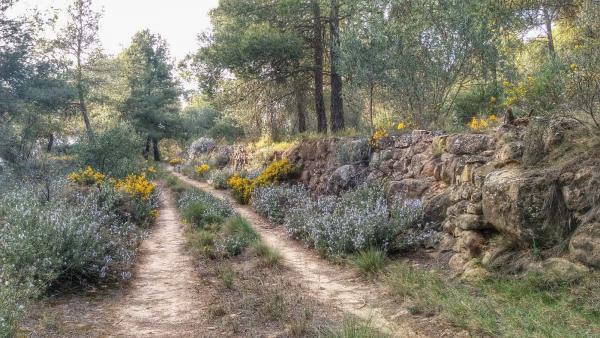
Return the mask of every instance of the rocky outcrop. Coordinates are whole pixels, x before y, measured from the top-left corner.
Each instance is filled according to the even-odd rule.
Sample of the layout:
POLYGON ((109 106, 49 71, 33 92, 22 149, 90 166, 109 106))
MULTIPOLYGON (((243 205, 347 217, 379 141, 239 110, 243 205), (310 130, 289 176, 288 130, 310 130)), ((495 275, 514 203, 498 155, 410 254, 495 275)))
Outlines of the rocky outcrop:
MULTIPOLYGON (((453 252, 450 265, 459 270, 468 270, 473 259, 495 260, 503 252, 488 244, 490 238, 500 236, 522 248, 533 247, 545 249, 570 239, 569 249, 573 258, 591 266, 600 266, 600 220, 590 221, 592 212, 600 213, 600 163, 596 161, 579 163, 573 161, 571 165, 539 166, 523 165, 523 157, 536 146, 527 144, 538 137, 529 133, 538 132, 543 119, 527 127, 527 123, 516 125, 501 125, 494 133, 476 134, 445 134, 438 132, 417 130, 407 134, 380 139, 368 149, 365 139, 333 139, 304 141, 288 155, 291 161, 302 169, 301 181, 315 193, 338 194, 365 181, 383 181, 388 196, 422 200, 427 223, 447 235, 441 237, 440 250, 453 252)), ((540 148, 545 154, 549 154, 564 141, 565 130, 570 130, 571 125, 562 128, 554 122, 539 135, 540 148)))

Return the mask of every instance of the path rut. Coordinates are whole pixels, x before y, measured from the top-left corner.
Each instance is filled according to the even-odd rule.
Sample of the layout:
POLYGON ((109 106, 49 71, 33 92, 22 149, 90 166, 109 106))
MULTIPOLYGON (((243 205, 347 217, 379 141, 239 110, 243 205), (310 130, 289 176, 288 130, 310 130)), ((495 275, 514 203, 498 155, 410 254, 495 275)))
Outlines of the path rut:
POLYGON ((202 303, 196 288, 198 281, 191 257, 185 251, 185 230, 168 189, 163 189, 161 196, 161 204, 160 213, 155 226, 140 247, 139 260, 136 267, 135 276, 128 292, 115 308, 117 324, 117 330, 116 337, 179 337, 202 336, 200 327, 202 303))
POLYGON ((227 192, 214 189, 208 184, 190 179, 178 173, 173 173, 182 181, 212 194, 217 197, 230 201, 238 213, 250 222, 266 244, 279 251, 283 258, 285 265, 297 272, 305 286, 310 290, 317 299, 325 300, 344 312, 354 315, 371 323, 371 325, 389 334, 400 337, 422 337, 423 335, 416 333, 408 324, 390 318, 398 318, 406 313, 399 308, 398 313, 390 315, 390 311, 379 306, 384 301, 380 298, 386 293, 377 284, 364 282, 357 278, 355 273, 335 266, 320 257, 313 252, 303 247, 298 243, 289 239, 281 227, 276 227, 255 212, 250 207, 237 204, 227 192))

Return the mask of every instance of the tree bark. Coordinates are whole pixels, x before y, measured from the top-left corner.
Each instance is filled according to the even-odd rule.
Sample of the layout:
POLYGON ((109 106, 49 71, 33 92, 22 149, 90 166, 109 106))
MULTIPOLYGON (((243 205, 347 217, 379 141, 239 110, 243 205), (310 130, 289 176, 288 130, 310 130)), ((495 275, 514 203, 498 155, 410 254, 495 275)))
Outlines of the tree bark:
POLYGON ((51 152, 52 150, 55 139, 55 138, 53 134, 54 133, 50 133, 48 137, 47 152, 51 152))
POLYGON ((298 123, 298 133, 302 133, 306 131, 306 105, 305 94, 303 88, 298 84, 295 89, 296 91, 295 96, 297 113, 298 123))
POLYGON ((369 110, 370 124, 371 132, 372 134, 374 130, 373 107, 374 86, 374 84, 371 80, 369 91, 369 110))
POLYGON ((92 127, 90 122, 88 113, 85 101, 85 97, 83 85, 83 76, 82 63, 81 59, 83 51, 82 50, 82 36, 78 42, 77 51, 77 88, 79 101, 79 105, 80 111, 82 115, 88 136, 90 140, 94 140, 94 135, 92 127))
POLYGON ((160 150, 159 151, 158 141, 156 138, 152 138, 153 156, 155 161, 161 161, 160 150))
POLYGON ((313 32, 314 36, 313 38, 314 60, 314 84, 315 108, 317 116, 317 129, 319 133, 327 133, 327 120, 325 112, 325 107, 323 89, 323 41, 321 17, 320 5, 319 5, 318 0, 312 0, 313 18, 313 32))
POLYGON ((547 7, 544 7, 543 10, 544 21, 545 25, 548 43, 548 48, 550 56, 554 57, 556 54, 553 37, 552 24, 552 16, 549 11, 547 7))
POLYGON ((151 142, 151 138, 149 137, 147 137, 144 150, 143 150, 142 154, 145 160, 148 160, 148 157, 150 152, 151 142))
POLYGON ((330 77, 331 81, 331 129, 333 133, 344 129, 344 115, 343 108, 342 85, 342 78, 338 71, 339 53, 340 42, 339 39, 339 5, 338 0, 331 0, 330 25, 330 33, 331 37, 330 46, 330 65, 331 73, 330 77))

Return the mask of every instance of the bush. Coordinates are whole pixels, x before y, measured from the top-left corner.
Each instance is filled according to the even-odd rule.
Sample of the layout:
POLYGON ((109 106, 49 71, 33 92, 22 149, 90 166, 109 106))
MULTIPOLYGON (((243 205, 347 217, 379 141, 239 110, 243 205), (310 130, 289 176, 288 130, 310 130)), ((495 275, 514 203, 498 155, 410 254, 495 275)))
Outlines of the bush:
POLYGON ((191 160, 195 159, 197 155, 205 154, 211 151, 215 148, 216 144, 213 138, 202 137, 192 142, 188 149, 188 159, 191 160))
POLYGON ((216 169, 218 170, 213 170, 210 175, 209 181, 215 189, 227 189, 228 185, 227 183, 232 174, 230 170, 224 169, 216 169))
POLYGON ((103 132, 98 133, 92 141, 85 138, 78 144, 74 148, 76 159, 80 167, 90 166, 103 173, 116 177, 124 177, 131 173, 140 172, 143 165, 142 151, 143 147, 143 142, 133 128, 127 124, 120 123, 111 126, 103 132))
POLYGON ((352 257, 352 263, 359 271, 363 275, 367 277, 371 277, 375 275, 381 271, 385 266, 386 259, 386 255, 383 251, 376 249, 371 248, 366 250, 360 251, 352 257))
POLYGON ((287 211, 294 206, 298 205, 310 197, 309 191, 301 185, 294 185, 290 186, 286 185, 268 185, 263 187, 259 187, 254 190, 252 194, 252 205, 257 212, 271 221, 278 224, 283 224, 287 211))
POLYGON ((268 166, 255 178, 251 178, 243 177, 238 174, 233 175, 228 181, 228 185, 232 188, 233 195, 241 204, 247 204, 250 200, 253 192, 255 188, 286 180, 298 173, 296 169, 286 158, 281 160, 275 161, 268 166))
POLYGON ((229 142, 233 142, 238 141, 244 137, 245 135, 244 129, 236 123, 230 119, 222 118, 209 130, 209 134, 212 138, 229 142))
POLYGON ((241 254, 246 247, 258 241, 258 236, 251 226, 246 220, 239 216, 234 216, 227 219, 223 225, 222 237, 219 242, 218 246, 226 256, 232 257, 241 254))
POLYGON ((413 204, 397 202, 393 205, 388 205, 383 190, 380 186, 363 185, 355 190, 347 193, 338 198, 331 196, 324 196, 313 199, 305 197, 303 201, 299 202, 287 212, 284 224, 291 236, 303 240, 325 255, 334 256, 375 248, 386 252, 394 249, 392 243, 403 228, 407 227, 421 217, 420 207, 413 204))

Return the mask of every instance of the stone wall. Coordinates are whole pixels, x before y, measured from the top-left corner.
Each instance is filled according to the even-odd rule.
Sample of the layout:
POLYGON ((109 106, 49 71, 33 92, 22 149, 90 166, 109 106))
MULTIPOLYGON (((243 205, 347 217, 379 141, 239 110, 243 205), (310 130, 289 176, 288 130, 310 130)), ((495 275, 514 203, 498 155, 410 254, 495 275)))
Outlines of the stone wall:
POLYGON ((553 151, 564 145, 564 134, 574 127, 570 124, 533 121, 544 125, 543 132, 537 134, 539 139, 531 140, 532 126, 527 127, 527 120, 520 123, 500 126, 495 132, 476 134, 449 134, 418 130, 408 134, 380 139, 371 148, 366 139, 331 139, 307 140, 285 155, 302 170, 301 181, 314 192, 324 194, 336 194, 369 180, 384 181, 387 195, 421 199, 424 203, 426 220, 443 234, 437 248, 448 257, 450 266, 458 270, 469 269, 475 260, 490 265, 501 264, 500 259, 507 259, 506 251, 515 247, 543 250, 568 243, 570 258, 600 268, 600 160, 591 158, 563 156, 547 165, 542 163, 524 164, 536 157, 538 162, 551 157, 553 151))

